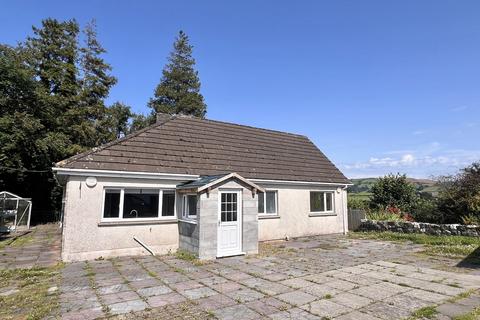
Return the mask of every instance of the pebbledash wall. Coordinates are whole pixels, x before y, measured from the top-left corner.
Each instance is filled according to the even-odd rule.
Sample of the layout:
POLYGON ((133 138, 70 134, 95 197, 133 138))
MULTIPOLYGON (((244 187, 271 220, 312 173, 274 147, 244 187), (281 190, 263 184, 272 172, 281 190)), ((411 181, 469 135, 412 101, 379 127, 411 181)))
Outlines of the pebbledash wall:
POLYGON ((277 190, 278 196, 278 202, 277 215, 259 215, 259 241, 284 239, 287 237, 297 237, 324 234, 346 233, 348 229, 347 202, 347 192, 343 188, 335 186, 295 186, 261 185, 267 190, 277 190), (310 212, 310 191, 322 191, 333 192, 334 196, 334 212, 326 214, 310 212))
POLYGON ((108 187, 154 188, 174 189, 179 181, 160 181, 145 179, 107 178, 97 177, 97 184, 93 187, 88 187, 85 182, 86 177, 78 176, 70 176, 66 184, 62 242, 62 257, 63 261, 86 260, 102 257, 107 257, 150 254, 132 238, 136 236, 151 247, 157 254, 165 254, 178 248, 179 235, 177 221, 174 217, 162 220, 130 222, 121 221, 115 222, 102 222, 103 190, 108 187))
POLYGON ((357 231, 389 231, 403 233, 421 233, 433 235, 457 235, 479 237, 480 235, 480 226, 474 225, 446 224, 434 224, 417 222, 375 221, 363 219, 357 231))
MULTIPOLYGON (((97 184, 93 187, 88 187, 85 182, 85 176, 69 176, 66 185, 62 243, 62 257, 63 261, 86 260, 103 257, 150 254, 132 238, 136 236, 154 250, 157 255, 175 251, 180 247, 199 254, 202 258, 213 258, 216 253, 218 210, 218 188, 213 189, 208 195, 202 194, 197 209, 200 213, 198 223, 184 222, 176 218, 181 216, 181 202, 177 192, 176 206, 176 217, 153 221, 124 221, 102 222, 103 194, 104 187, 156 188, 173 189, 181 182, 177 181, 125 178, 97 177, 97 184)), ((326 187, 287 185, 260 185, 268 190, 277 190, 278 194, 277 216, 262 216, 257 214, 257 206, 258 196, 252 197, 251 191, 243 187, 243 252, 253 253, 258 250, 258 241, 283 239, 287 237, 296 237, 347 232, 347 192, 339 186, 326 187), (318 214, 310 213, 310 191, 334 191, 334 214, 318 214)), ((219 188, 239 187, 226 184, 219 188)))

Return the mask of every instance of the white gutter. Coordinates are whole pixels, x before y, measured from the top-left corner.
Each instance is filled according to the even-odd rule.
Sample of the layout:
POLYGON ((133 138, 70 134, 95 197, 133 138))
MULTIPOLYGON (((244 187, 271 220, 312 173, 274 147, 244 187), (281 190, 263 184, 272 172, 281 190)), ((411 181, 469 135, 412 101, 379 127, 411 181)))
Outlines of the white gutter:
POLYGON ((128 171, 114 171, 106 170, 84 169, 73 169, 67 168, 53 167, 52 169, 57 175, 76 176, 84 176, 107 177, 137 178, 152 179, 158 179, 181 180, 195 180, 199 178, 199 175, 178 174, 162 173, 136 172, 128 171))
POLYGON ((353 185, 354 184, 348 183, 339 183, 319 182, 298 181, 277 180, 256 179, 248 179, 251 181, 257 183, 266 184, 287 185, 319 185, 340 186, 345 186, 345 187, 353 185))

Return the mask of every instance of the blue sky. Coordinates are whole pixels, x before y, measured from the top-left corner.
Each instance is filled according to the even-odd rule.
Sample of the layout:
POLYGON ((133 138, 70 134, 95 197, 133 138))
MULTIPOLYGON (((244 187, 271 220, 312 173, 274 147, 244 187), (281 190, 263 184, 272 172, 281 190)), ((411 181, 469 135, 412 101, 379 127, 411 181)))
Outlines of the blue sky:
POLYGON ((113 66, 113 73, 120 80, 109 96, 109 103, 118 100, 129 104, 137 112, 147 112, 146 104, 153 93, 177 32, 182 29, 190 36, 202 84, 202 92, 208 105, 207 118, 303 134, 309 136, 324 153, 349 177, 369 177, 397 171, 415 177, 426 177, 450 173, 480 158, 480 1, 474 1, 257 1, 28 1, 3 2, 0 14, 0 43, 14 44, 31 34, 31 26, 40 24, 41 19, 48 17, 63 19, 75 18, 83 25, 92 18, 96 18, 100 41, 108 51, 104 58, 113 66))

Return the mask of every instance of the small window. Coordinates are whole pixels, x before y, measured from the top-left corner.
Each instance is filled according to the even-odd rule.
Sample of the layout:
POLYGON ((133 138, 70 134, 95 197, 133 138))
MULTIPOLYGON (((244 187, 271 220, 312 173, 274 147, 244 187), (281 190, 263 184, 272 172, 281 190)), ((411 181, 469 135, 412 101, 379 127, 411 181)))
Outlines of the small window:
POLYGON ((175 191, 171 190, 165 190, 164 192, 163 190, 162 203, 162 216, 166 217, 170 216, 174 216, 175 212, 175 191))
POLYGON ((224 222, 228 222, 237 221, 237 193, 222 193, 221 196, 221 221, 224 222))
POLYGON ((117 190, 111 189, 113 190, 105 190, 105 197, 104 208, 103 217, 106 218, 119 218, 120 208, 120 196, 121 190, 117 190))
POLYGON ((183 200, 183 216, 186 218, 194 218, 196 217, 197 203, 197 195, 191 194, 193 195, 184 195, 183 200))
POLYGON ((265 193, 261 192, 258 193, 258 213, 263 214, 277 214, 277 191, 266 191, 265 193))
POLYGON ((333 199, 334 193, 332 192, 319 192, 313 191, 311 192, 310 193, 310 211, 313 212, 317 213, 328 212, 333 212, 333 199))
POLYGON ((159 194, 159 190, 137 189, 125 189, 124 198, 123 214, 123 218, 151 218, 158 217, 159 194))

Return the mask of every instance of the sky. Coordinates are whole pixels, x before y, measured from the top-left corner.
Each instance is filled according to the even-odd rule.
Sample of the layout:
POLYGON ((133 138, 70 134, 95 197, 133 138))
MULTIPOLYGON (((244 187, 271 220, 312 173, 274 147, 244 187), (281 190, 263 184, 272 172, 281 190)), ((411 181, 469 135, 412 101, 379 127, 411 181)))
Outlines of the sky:
POLYGON ((480 157, 480 1, 423 0, 371 1, 366 0, 296 1, 123 1, 17 1, 3 1, 0 13, 0 43, 13 45, 31 35, 31 25, 39 26, 44 18, 51 17, 63 20, 74 18, 82 25, 96 18, 99 40, 108 52, 104 57, 112 66, 119 83, 111 90, 108 102, 120 101, 130 105, 135 112, 148 113, 147 103, 159 81, 175 37, 179 30, 184 30, 190 37, 207 107, 207 118, 307 135, 349 178, 380 176, 389 173, 404 173, 412 177, 428 178, 455 173, 480 157))

